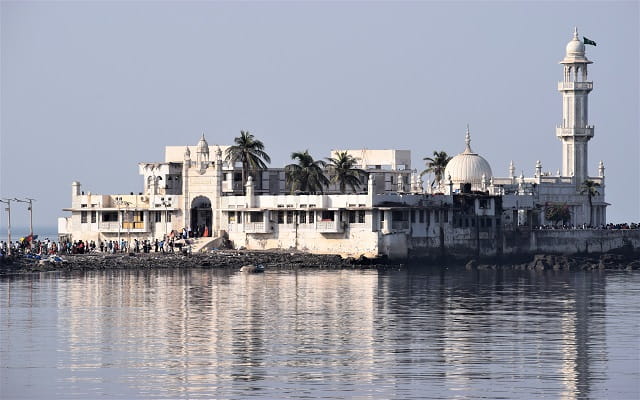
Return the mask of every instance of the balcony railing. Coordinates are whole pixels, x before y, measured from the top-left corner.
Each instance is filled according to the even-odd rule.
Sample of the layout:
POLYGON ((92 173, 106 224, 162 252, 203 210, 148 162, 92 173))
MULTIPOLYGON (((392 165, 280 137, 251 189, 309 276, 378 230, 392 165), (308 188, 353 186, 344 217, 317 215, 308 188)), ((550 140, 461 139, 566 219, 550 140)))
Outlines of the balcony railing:
POLYGON ((134 232, 144 232, 148 230, 145 227, 144 222, 122 222, 121 227, 119 222, 115 221, 111 222, 100 222, 98 226, 98 230, 102 232, 107 232, 112 233, 120 231, 121 232, 133 231, 134 232))
POLYGON ((271 232, 271 224, 268 222, 253 222, 251 223, 245 223, 244 226, 244 231, 247 233, 267 233, 271 232))
POLYGON ((118 232, 119 222, 101 222, 99 225, 99 230, 103 232, 118 232))
POLYGON ((594 137, 594 126, 588 126, 584 128, 574 128, 556 127, 556 137, 573 136, 577 136, 594 137))
POLYGON ((558 85, 558 90, 592 90, 593 88, 593 83, 591 82, 559 82, 558 85))
POLYGON ((343 228, 341 223, 337 221, 318 221, 316 224, 316 231, 323 233, 338 233, 343 231, 343 228))

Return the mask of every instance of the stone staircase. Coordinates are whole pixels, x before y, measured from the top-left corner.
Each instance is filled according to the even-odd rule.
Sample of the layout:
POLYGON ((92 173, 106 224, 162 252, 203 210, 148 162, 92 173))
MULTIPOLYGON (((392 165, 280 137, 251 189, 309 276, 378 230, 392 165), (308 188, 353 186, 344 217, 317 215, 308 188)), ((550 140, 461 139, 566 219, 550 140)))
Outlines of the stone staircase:
POLYGON ((206 252, 214 248, 221 248, 224 241, 224 236, 218 237, 206 237, 194 238, 190 239, 191 245, 191 249, 192 253, 201 252, 206 252))

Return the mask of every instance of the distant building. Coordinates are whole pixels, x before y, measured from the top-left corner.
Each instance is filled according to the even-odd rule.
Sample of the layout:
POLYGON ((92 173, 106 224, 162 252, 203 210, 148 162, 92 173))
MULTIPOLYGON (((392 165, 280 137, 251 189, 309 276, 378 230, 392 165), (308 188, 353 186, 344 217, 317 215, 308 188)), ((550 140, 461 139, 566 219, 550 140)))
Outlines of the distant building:
POLYGON ((507 251, 504 233, 526 230, 553 223, 545 218, 545 208, 555 205, 567 205, 572 225, 603 225, 606 220, 604 165, 600 161, 597 177, 588 174, 588 141, 594 136, 594 127, 588 124, 588 96, 594 84, 586 79, 588 60, 576 30, 563 58, 564 78, 557 86, 563 97, 563 120, 555 133, 562 143, 562 170, 555 174, 544 172, 539 161, 532 177, 517 176, 512 162, 507 177, 495 177, 488 161, 472 151, 470 132, 467 127, 464 151, 448 162, 442 181, 425 191, 420 176, 411 167, 410 150, 346 150, 369 175, 357 192, 340 193, 335 186, 327 187, 324 194, 292 194, 286 182, 284 168, 271 168, 253 173, 243 183, 241 166, 225 161, 224 154, 228 146, 207 144, 204 133, 196 146, 166 146, 164 162, 139 163, 139 173, 143 176, 144 190, 137 194, 98 195, 82 192, 79 182, 72 183, 71 216, 59 220, 59 233, 74 240, 150 240, 161 239, 172 232, 190 231, 195 236, 208 232, 211 237, 225 235, 235 246, 250 249, 297 249, 311 252, 350 255, 404 257, 413 252, 431 253, 448 249, 475 254, 497 255, 507 251), (596 181, 598 194, 592 198, 580 192, 584 180, 596 181))

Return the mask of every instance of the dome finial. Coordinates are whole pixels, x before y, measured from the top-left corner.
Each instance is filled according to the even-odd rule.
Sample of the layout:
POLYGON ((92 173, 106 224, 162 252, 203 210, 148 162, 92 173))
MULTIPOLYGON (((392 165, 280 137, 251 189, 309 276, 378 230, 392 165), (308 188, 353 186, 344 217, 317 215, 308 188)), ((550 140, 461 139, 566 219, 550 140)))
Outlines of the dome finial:
POLYGON ((470 135, 469 124, 467 124, 465 139, 466 148, 465 151, 471 153, 472 151, 470 147, 470 141, 471 143, 470 135))
POLYGON ((574 27, 574 39, 578 39, 578 31, 577 27, 574 27))

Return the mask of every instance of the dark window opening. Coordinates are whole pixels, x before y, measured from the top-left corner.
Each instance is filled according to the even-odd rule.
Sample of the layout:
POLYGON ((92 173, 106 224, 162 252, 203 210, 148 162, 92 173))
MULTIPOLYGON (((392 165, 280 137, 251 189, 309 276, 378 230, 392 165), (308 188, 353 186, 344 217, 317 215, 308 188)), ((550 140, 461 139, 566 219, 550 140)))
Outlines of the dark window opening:
POLYGON ((409 213, 407 211, 401 210, 403 211, 393 211, 392 214, 392 221, 408 221, 409 217, 409 213))
POLYGON ((253 223, 257 223, 265 221, 264 220, 264 214, 261 212, 250 212, 249 215, 249 222, 253 223))
POLYGON ((103 212, 102 215, 102 222, 114 222, 118 221, 118 215, 116 211, 112 211, 114 212, 103 212))
POLYGON ((334 221, 334 211, 322 211, 321 217, 322 221, 334 221))

